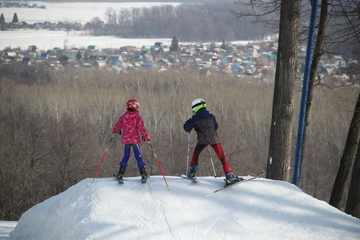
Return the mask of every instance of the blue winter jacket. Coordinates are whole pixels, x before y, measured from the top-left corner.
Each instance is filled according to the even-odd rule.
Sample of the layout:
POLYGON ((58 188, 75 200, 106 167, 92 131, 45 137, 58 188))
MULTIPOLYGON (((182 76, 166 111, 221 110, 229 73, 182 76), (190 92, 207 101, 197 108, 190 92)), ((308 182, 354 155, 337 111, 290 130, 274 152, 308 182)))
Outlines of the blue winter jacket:
POLYGON ((198 143, 207 145, 210 144, 215 144, 219 142, 217 133, 218 125, 218 124, 214 115, 209 112, 206 108, 202 108, 188 120, 185 123, 183 127, 186 132, 190 132, 193 128, 197 133, 197 135, 198 143))

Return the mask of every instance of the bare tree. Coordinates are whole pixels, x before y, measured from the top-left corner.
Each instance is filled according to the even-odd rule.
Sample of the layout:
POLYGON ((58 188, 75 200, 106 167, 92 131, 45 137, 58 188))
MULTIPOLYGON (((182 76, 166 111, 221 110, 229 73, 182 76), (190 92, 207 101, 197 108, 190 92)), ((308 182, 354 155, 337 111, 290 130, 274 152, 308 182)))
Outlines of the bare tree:
POLYGON ((336 177, 331 196, 329 204, 335 207, 340 208, 341 206, 341 202, 345 192, 345 188, 348 181, 348 177, 351 169, 353 165, 356 154, 360 136, 360 93, 355 107, 353 117, 350 126, 343 154, 339 168, 338 173, 336 177))
POLYGON ((300 0, 294 1, 281 1, 278 54, 275 78, 274 95, 272 113, 270 138, 269 151, 266 176, 272 179, 289 180, 289 175, 291 152, 292 129, 292 125, 294 106, 294 97, 296 74, 298 43, 298 32, 300 17, 300 0))
MULTIPOLYGON (((359 94, 350 125, 344 150, 342 157, 329 202, 331 205, 340 209, 343 201, 349 179, 350 171, 354 164, 360 137, 360 92, 359 94)), ((360 3, 353 1, 346 2, 340 1, 335 1, 336 5, 335 17, 341 25, 336 27, 342 36, 341 40, 347 40, 344 42, 360 44, 360 37, 359 32, 360 28, 359 11, 360 3)), ((348 209, 353 209, 356 204, 352 201, 358 200, 358 196, 349 193, 351 197, 349 201, 350 205, 348 209)), ((356 182, 357 176, 356 172, 353 173, 354 179, 351 179, 352 190, 358 188, 359 182, 356 182)), ((348 45, 344 48, 348 49, 348 45)))
POLYGON ((349 190, 346 206, 345 212, 355 217, 360 218, 360 148, 358 145, 357 153, 353 167, 353 168, 349 190))

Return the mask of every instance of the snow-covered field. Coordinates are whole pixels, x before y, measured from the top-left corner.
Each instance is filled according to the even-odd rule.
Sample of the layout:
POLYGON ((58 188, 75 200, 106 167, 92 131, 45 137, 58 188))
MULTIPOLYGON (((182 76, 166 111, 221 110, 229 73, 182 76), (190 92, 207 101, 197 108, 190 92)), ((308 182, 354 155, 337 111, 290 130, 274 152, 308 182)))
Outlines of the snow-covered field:
POLYGON ((133 177, 125 178, 125 185, 120 185, 112 178, 101 178, 92 183, 92 178, 87 178, 60 194, 50 198, 28 210, 22 216, 9 239, 34 239, 38 240, 59 239, 75 240, 84 239, 137 239, 242 239, 247 240, 258 239, 265 240, 292 239, 358 240, 360 235, 360 220, 344 213, 322 201, 316 199, 306 194, 290 183, 265 179, 258 179, 241 184, 229 189, 217 193, 213 191, 224 186, 223 178, 205 177, 199 177, 199 182, 195 184, 181 177, 167 176, 166 179, 170 187, 168 192, 162 176, 151 176, 146 184, 140 184, 140 177, 133 177))
MULTIPOLYGON (((31 45, 35 45, 42 50, 47 50, 55 47, 64 48, 64 42, 69 47, 86 47, 89 45, 96 45, 102 48, 117 48, 128 45, 140 47, 144 45, 154 45, 154 43, 159 41, 165 44, 171 44, 172 36, 168 39, 126 39, 109 36, 93 37, 85 34, 87 33, 72 31, 68 34, 64 31, 24 30, 17 30, 15 31, 0 31, 0 51, 7 47, 26 49, 31 45)), ((19 21, 23 21, 30 23, 49 21, 55 23, 61 21, 79 22, 84 23, 89 22, 93 17, 98 17, 106 22, 105 13, 108 8, 112 8, 117 11, 124 8, 143 7, 148 7, 169 4, 176 6, 180 4, 176 2, 172 3, 153 2, 115 3, 107 2, 109 3, 80 3, 78 2, 72 3, 29 2, 41 5, 45 5, 47 9, 19 8, 0 8, 0 14, 4 14, 6 23, 12 21, 14 13, 17 13, 19 21)))
POLYGON ((129 45, 139 47, 146 45, 153 46, 155 42, 162 42, 167 45, 171 45, 172 38, 166 39, 137 39, 119 38, 111 36, 101 36, 97 37, 84 35, 83 32, 71 31, 68 35, 65 31, 29 30, 19 30, 15 31, 7 31, 5 36, 0 30, 0 51, 7 47, 14 48, 20 47, 21 49, 26 50, 31 45, 36 45, 40 49, 45 51, 57 47, 64 49, 64 43, 69 48, 75 47, 80 48, 85 48, 90 45, 96 45, 100 48, 118 48, 129 45))

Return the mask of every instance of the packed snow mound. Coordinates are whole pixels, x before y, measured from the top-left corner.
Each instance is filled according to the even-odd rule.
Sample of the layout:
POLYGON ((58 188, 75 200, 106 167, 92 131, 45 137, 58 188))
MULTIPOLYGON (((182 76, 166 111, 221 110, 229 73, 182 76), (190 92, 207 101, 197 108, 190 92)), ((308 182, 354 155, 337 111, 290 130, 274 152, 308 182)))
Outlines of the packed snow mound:
POLYGON ((196 184, 186 179, 179 177, 165 177, 171 189, 167 190, 165 182, 162 176, 151 176, 145 184, 140 184, 140 177, 125 178, 125 184, 121 185, 112 178, 101 178, 92 183, 92 178, 84 179, 64 192, 36 205, 23 214, 14 230, 10 234, 9 239, 32 239, 36 240, 63 239, 69 240, 112 239, 218 239, 323 239, 359 239, 360 233, 360 220, 344 213, 331 206, 308 195, 295 186, 287 182, 270 180, 261 178, 246 182, 214 194, 214 190, 221 188, 224 184, 223 178, 205 177, 199 177, 196 184))

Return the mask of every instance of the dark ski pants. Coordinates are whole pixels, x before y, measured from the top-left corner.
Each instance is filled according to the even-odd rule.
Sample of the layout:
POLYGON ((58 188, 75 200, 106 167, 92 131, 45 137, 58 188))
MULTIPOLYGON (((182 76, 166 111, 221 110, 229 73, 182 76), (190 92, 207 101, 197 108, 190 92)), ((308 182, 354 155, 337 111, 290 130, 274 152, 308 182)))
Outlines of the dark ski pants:
MULTIPOLYGON (((221 143, 217 143, 215 144, 210 144, 210 145, 214 150, 222 164, 225 175, 226 174, 233 171, 229 164, 224 154, 221 143)), ((192 159, 190 163, 190 166, 197 166, 198 164, 198 158, 201 152, 207 145, 197 143, 197 144, 193 153, 192 159)))
POLYGON ((134 155, 137 161, 137 165, 139 168, 145 166, 145 164, 142 159, 140 152, 140 148, 138 144, 124 144, 124 155, 121 162, 120 161, 120 166, 122 166, 126 167, 129 159, 130 157, 130 149, 132 146, 134 154, 134 155))

